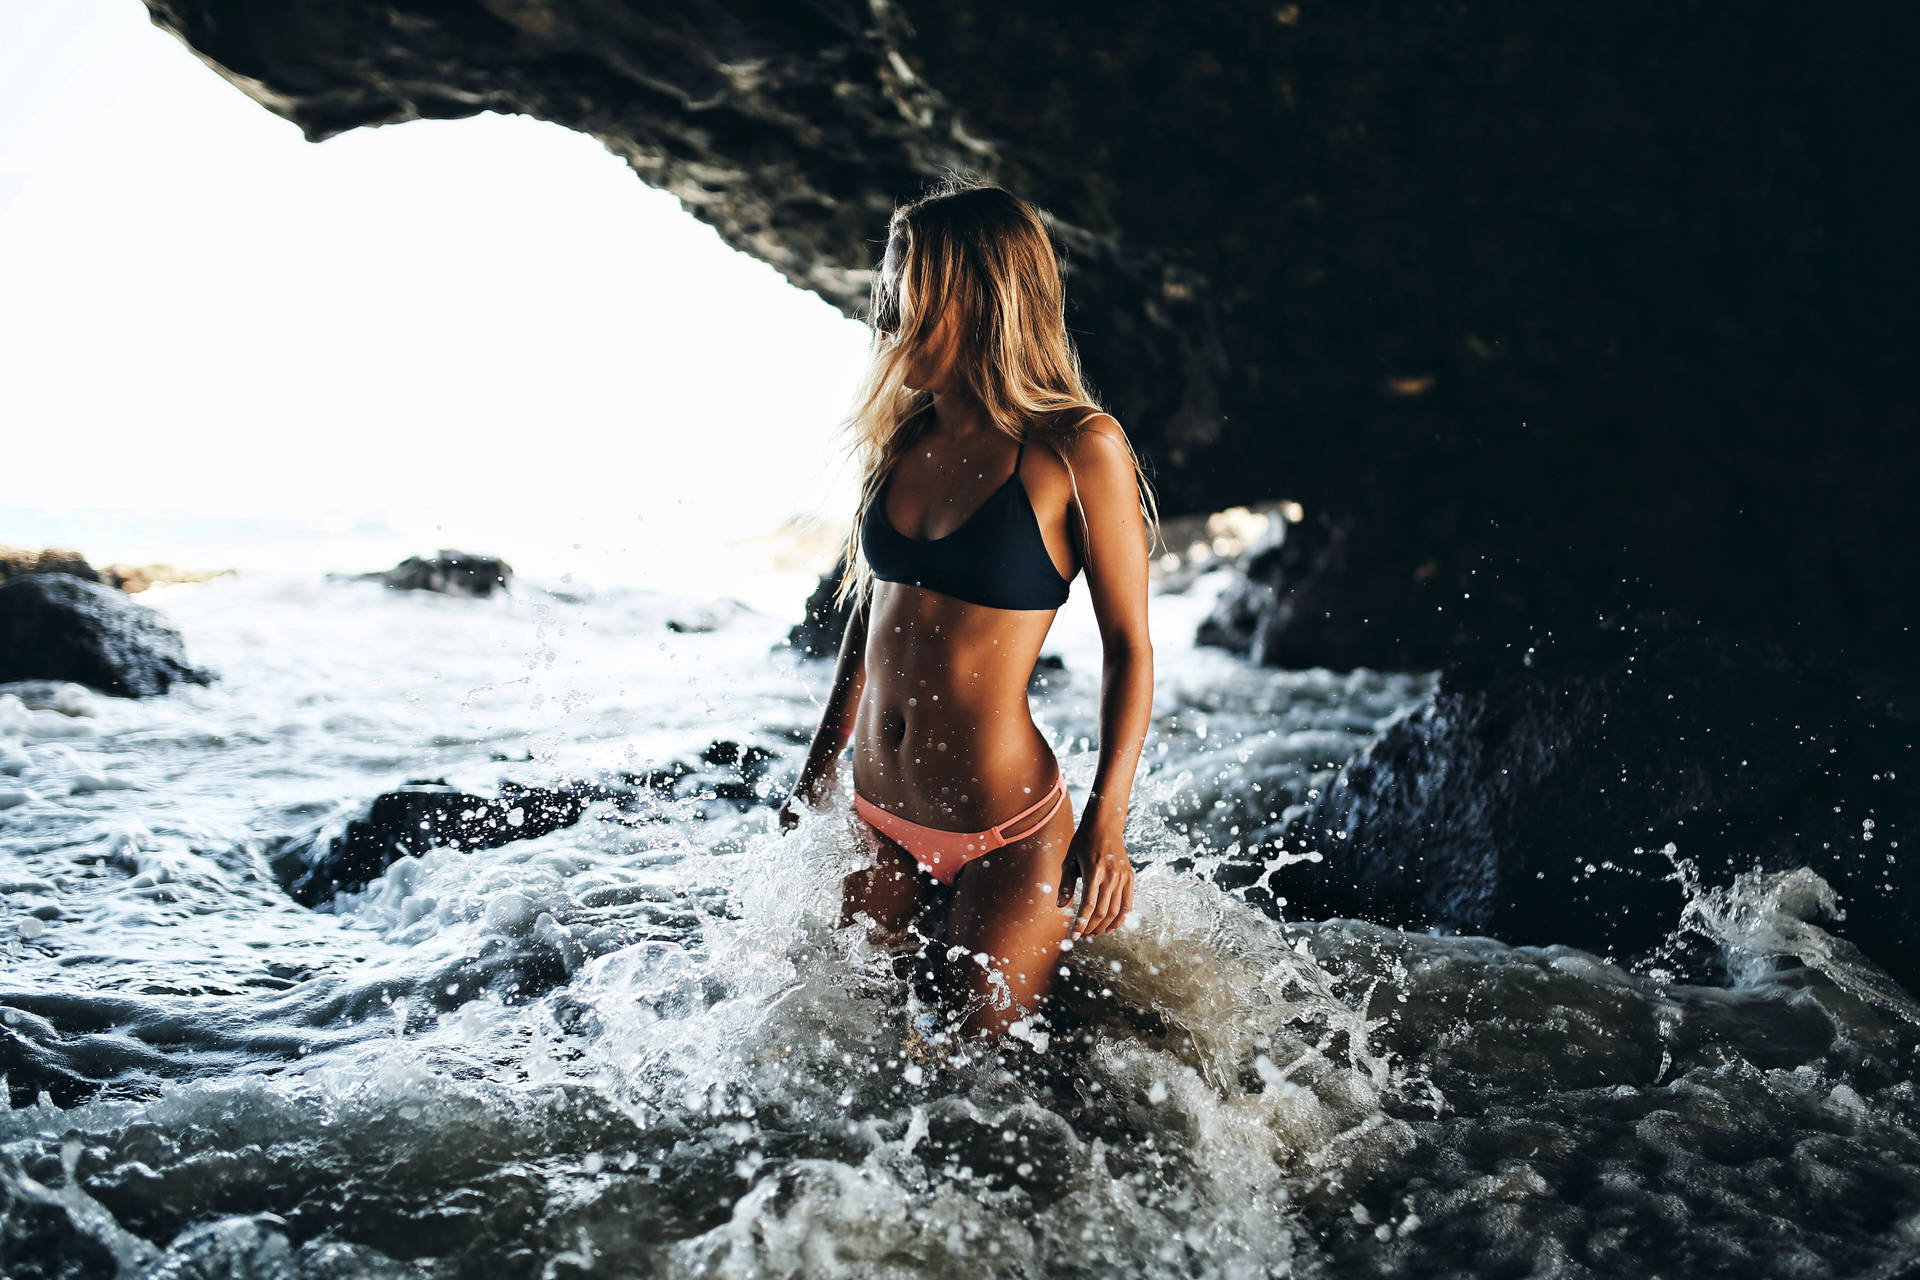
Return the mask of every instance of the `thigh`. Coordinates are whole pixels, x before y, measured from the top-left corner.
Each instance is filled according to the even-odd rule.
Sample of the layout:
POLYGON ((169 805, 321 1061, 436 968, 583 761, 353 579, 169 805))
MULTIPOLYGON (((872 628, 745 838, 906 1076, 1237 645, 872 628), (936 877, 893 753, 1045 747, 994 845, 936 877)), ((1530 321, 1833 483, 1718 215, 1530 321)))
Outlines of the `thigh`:
POLYGON ((864 913, 874 922, 869 934, 878 945, 902 939, 912 925, 936 902, 939 886, 902 847, 870 825, 867 829, 879 846, 873 864, 843 878, 843 905, 840 926, 851 924, 856 914, 864 913))
POLYGON ((967 950, 950 963, 950 984, 973 1005, 967 1021, 968 1030, 1003 1032, 1010 1023, 1037 1012, 1062 962, 1062 948, 1072 917, 1072 908, 1056 906, 1074 826, 1070 803, 1063 802, 1050 820, 1038 831, 971 861, 957 875, 947 931, 949 945, 967 950))

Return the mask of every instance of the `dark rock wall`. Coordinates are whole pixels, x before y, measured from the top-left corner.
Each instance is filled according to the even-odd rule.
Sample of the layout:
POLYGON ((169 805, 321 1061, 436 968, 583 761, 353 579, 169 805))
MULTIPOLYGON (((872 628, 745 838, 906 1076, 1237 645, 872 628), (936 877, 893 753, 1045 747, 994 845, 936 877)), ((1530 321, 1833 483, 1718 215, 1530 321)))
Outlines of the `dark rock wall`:
MULTIPOLYGON (((1469 627, 1469 644, 1497 643, 1631 601, 1833 650, 1907 645, 1916 554, 1904 513, 1917 478, 1906 335, 1915 330, 1910 55, 1920 12, 1904 6, 1610 5, 1031 4, 1002 0, 730 5, 693 0, 148 0, 154 15, 250 94, 318 139, 358 126, 491 110, 524 112, 593 134, 741 248, 857 315, 887 210, 943 165, 969 166, 1052 209, 1069 259, 1072 321, 1092 377, 1154 465, 1170 512, 1285 496, 1350 532, 1341 561, 1312 586, 1315 608, 1351 614, 1415 581, 1444 608, 1497 590, 1513 602, 1469 627)), ((1415 664, 1443 661, 1453 650, 1409 614, 1373 617, 1415 664)), ((1274 644, 1297 661, 1340 661, 1338 624, 1274 644)))
POLYGON ((1811 868, 1835 890, 1846 919, 1836 928, 1912 990, 1920 990, 1915 864, 1907 852, 1920 821, 1920 792, 1911 779, 1920 739, 1913 677, 1804 665, 1782 649, 1686 630, 1614 631, 1612 653, 1548 651, 1499 673, 1449 669, 1432 699, 1392 725, 1309 802, 1286 834, 1289 851, 1318 853, 1321 860, 1239 868, 1228 876, 1262 904, 1292 917, 1356 916, 1383 923, 1489 935, 1520 944, 1566 943, 1635 962, 1669 961, 1669 935, 1684 913, 1677 859, 1705 886, 1723 888, 1740 872, 1811 868))

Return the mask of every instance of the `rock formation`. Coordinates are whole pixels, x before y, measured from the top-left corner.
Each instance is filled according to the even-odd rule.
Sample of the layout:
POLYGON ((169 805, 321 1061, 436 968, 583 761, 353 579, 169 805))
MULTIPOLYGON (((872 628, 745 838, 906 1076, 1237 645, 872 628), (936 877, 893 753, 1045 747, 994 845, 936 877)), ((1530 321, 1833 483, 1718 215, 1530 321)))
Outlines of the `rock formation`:
POLYGON ((448 785, 444 779, 414 779, 373 799, 365 818, 350 819, 341 833, 322 840, 295 841, 269 855, 269 861, 286 881, 295 899, 310 907, 330 900, 339 893, 361 890, 397 859, 438 847, 461 849, 491 848, 542 835, 577 821, 589 797, 582 788, 546 789, 506 782, 491 796, 468 794, 448 785))
POLYGON ((433 557, 408 556, 392 569, 365 573, 328 573, 329 580, 374 580, 398 590, 427 590, 449 595, 482 598, 510 588, 512 569, 506 561, 496 556, 480 555, 442 548, 433 557))
POLYGON ((1845 919, 1825 926, 1856 944, 1913 990, 1920 991, 1920 947, 1915 944, 1920 877, 1906 851, 1920 826, 1920 791, 1907 776, 1920 754, 1920 721, 1912 678, 1810 665, 1779 648, 1655 626, 1609 632, 1610 652, 1544 650, 1497 672, 1449 669, 1433 699, 1394 723, 1310 802, 1285 835, 1286 852, 1319 854, 1264 874, 1252 863, 1226 876, 1260 903, 1290 918, 1351 916, 1408 927, 1491 935, 1513 943, 1566 943, 1637 963, 1672 962, 1669 933, 1682 921, 1686 879, 1721 889, 1742 872, 1811 868, 1834 890, 1845 919))
POLYGON ((850 607, 836 605, 834 599, 847 560, 843 554, 831 570, 822 576, 806 601, 803 621, 790 628, 786 644, 807 658, 829 658, 837 655, 852 611, 850 607))
POLYGON ((115 563, 95 568, 80 552, 58 548, 26 549, 0 544, 0 582, 28 573, 47 572, 64 573, 135 594, 155 584, 200 582, 235 573, 233 569, 191 570, 160 563, 141 565, 115 563))
MULTIPOLYGON (((1051 211, 1069 266, 1070 318, 1091 376, 1151 461, 1170 512, 1289 497, 1345 535, 1346 553, 1312 587, 1314 604, 1402 636, 1407 661, 1432 666, 1448 657, 1454 633, 1426 636, 1426 617, 1496 592, 1516 604, 1488 620, 1540 631, 1623 604, 1648 604, 1833 648, 1905 641, 1920 541, 1901 535, 1917 469, 1905 381, 1916 308, 1913 192, 1887 168, 1905 149, 1918 10, 1886 8, 1817 24, 1780 2, 1676 15, 1660 4, 1483 8, 1123 3, 1096 6, 836 0, 746 11, 705 0, 328 0, 148 0, 153 15, 241 89, 318 140, 355 127, 493 111, 526 113, 592 134, 742 249, 856 315, 887 211, 947 165, 1006 183, 1051 211), (1415 587, 1434 609, 1377 612, 1415 587)), ((1276 651, 1339 664, 1344 626, 1315 624, 1276 651)))
POLYGON ((594 778, 568 778, 553 786, 530 785, 504 778, 488 795, 460 790, 441 778, 412 779, 373 798, 362 817, 352 817, 339 829, 332 819, 274 843, 265 854, 274 875, 302 905, 319 906, 343 892, 359 892, 397 860, 438 848, 461 850, 492 848, 546 834, 579 821, 591 803, 605 801, 622 822, 652 822, 672 815, 702 818, 769 805, 786 795, 771 775, 778 754, 764 745, 721 738, 711 742, 693 760, 675 759, 641 773, 621 771, 594 778))
POLYGON ((0 682, 30 680, 68 680, 112 694, 135 697, 162 694, 175 682, 210 683, 214 675, 187 662, 182 638, 153 609, 132 600, 118 590, 65 572, 33 572, 0 582, 0 682))

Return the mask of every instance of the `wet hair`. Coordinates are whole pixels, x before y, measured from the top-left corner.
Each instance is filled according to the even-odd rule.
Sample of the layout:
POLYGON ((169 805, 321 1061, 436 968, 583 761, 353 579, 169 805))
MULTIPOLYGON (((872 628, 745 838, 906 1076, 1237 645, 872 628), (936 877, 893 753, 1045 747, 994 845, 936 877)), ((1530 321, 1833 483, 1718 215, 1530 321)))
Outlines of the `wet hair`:
MULTIPOLYGON (((870 599, 874 578, 859 545, 859 529, 886 473, 932 420, 933 393, 905 386, 906 368, 951 311, 956 341, 953 370, 1009 439, 1044 445, 1059 454, 1104 410, 1085 383, 1077 352, 1065 326, 1063 281, 1053 239, 1036 208, 1002 188, 949 171, 924 194, 894 209, 880 269, 875 271, 870 313, 873 330, 871 356, 851 413, 842 424, 864 477, 834 603, 870 599)), ((1158 507, 1152 487, 1129 443, 1150 550, 1159 540, 1158 507)), ((1082 548, 1091 541, 1082 510, 1082 548)), ((1079 489, 1067 462, 1077 510, 1079 489)))

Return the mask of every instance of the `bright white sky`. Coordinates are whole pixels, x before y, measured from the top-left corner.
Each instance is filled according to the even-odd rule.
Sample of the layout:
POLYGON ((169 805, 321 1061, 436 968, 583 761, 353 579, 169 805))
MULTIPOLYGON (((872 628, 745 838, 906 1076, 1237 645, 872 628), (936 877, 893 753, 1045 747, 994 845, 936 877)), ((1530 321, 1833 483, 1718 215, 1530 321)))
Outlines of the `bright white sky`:
MULTIPOLYGON (((140 0, 14 0, 0 9, 0 544, 74 546, 95 560, 245 563, 307 558, 328 568, 385 568, 374 557, 455 546, 501 554, 525 569, 677 586, 701 579, 700 551, 810 513, 832 528, 851 510, 854 483, 837 434, 867 352, 867 330, 721 241, 590 138, 526 118, 492 116, 359 130, 316 146, 232 87, 148 19, 140 0)), ((773 553, 758 542, 731 552, 738 561, 773 553)))

